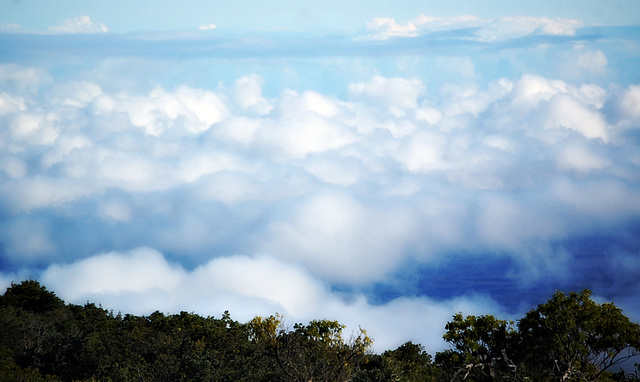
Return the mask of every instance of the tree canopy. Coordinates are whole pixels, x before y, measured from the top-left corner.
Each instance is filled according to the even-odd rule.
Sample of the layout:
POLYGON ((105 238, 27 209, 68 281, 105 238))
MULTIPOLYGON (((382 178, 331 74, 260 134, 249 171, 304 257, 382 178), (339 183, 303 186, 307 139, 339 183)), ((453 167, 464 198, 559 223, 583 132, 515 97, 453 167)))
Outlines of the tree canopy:
POLYGON ((516 329, 513 322, 498 320, 491 316, 463 316, 457 313, 447 325, 444 339, 452 345, 452 349, 437 354, 436 359, 442 370, 447 370, 452 380, 504 380, 592 381, 615 378, 637 379, 638 375, 619 370, 621 366, 640 355, 640 325, 632 322, 612 303, 598 304, 590 298, 592 292, 585 290, 580 293, 572 292, 568 294, 557 292, 545 303, 539 305, 518 321, 516 329))
POLYGON ((518 325, 520 336, 520 348, 529 350, 521 357, 532 371, 563 380, 575 380, 594 381, 605 372, 614 368, 639 355, 640 345, 640 325, 632 322, 612 303, 598 304, 591 299, 591 291, 585 290, 580 293, 573 292, 568 294, 558 292, 547 302, 526 314, 520 321, 518 325))
POLYGON ((590 290, 566 294, 558 292, 514 323, 489 316, 465 316, 458 312, 446 326, 444 339, 451 345, 449 349, 435 354, 435 361, 422 345, 410 341, 380 354, 372 352, 372 340, 362 328, 345 339, 343 325, 334 320, 314 320, 306 324, 283 325, 283 316, 257 317, 246 323, 236 322, 227 311, 219 319, 185 312, 169 315, 157 311, 147 316, 114 313, 92 303, 83 306, 67 304, 35 280, 10 285, 0 299, 0 381, 291 381, 295 382, 444 381, 638 381, 640 369, 630 370, 628 365, 638 358, 640 346, 640 327, 623 314, 613 303, 599 304, 592 300, 590 290))

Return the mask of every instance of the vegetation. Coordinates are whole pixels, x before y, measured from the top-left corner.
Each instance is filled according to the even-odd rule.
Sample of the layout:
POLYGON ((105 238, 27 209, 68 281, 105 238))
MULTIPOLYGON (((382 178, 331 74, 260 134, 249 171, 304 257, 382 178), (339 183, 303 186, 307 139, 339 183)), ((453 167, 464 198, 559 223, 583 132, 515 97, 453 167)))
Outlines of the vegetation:
POLYGON ((184 312, 170 316, 159 312, 146 316, 114 314, 90 302, 83 306, 67 304, 36 281, 30 280, 11 285, 0 298, 0 381, 271 381, 330 382, 403 381, 638 381, 640 366, 633 370, 620 370, 621 365, 632 364, 640 348, 640 328, 611 303, 599 304, 590 299, 590 291, 566 294, 559 292, 515 323, 497 319, 492 316, 465 316, 457 313, 446 326, 444 338, 452 347, 431 357, 421 345, 408 342, 393 350, 375 355, 371 350, 372 341, 363 329, 348 339, 343 338, 343 326, 336 321, 320 320, 286 327, 279 316, 257 317, 247 323, 238 323, 227 312, 220 318, 206 317, 184 312))

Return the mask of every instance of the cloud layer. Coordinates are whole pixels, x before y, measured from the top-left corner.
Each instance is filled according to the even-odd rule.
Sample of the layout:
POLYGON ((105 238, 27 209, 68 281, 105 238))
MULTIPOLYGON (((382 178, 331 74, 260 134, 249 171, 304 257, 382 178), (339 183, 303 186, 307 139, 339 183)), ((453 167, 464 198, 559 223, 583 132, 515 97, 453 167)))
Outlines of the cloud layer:
POLYGON ((50 27, 49 30, 55 33, 67 33, 65 34, 74 33, 88 34, 97 33, 103 33, 108 32, 108 28, 102 23, 97 23, 93 22, 89 16, 82 16, 77 18, 65 20, 62 24, 50 27))
POLYGON ((376 335, 376 347, 381 350, 396 347, 408 340, 438 344, 451 311, 482 312, 499 309, 492 301, 463 297, 445 302, 438 302, 425 297, 403 298, 381 305, 371 305, 363 295, 347 296, 330 290, 327 284, 312 276, 305 269, 267 255, 248 256, 232 256, 214 259, 190 271, 166 260, 160 252, 147 248, 140 248, 124 253, 113 252, 100 254, 66 265, 51 265, 41 274, 41 281, 72 302, 101 301, 104 306, 136 314, 146 314, 157 309, 165 312, 194 311, 204 315, 218 315, 225 310, 230 310, 236 320, 247 321, 257 315, 270 315, 278 312, 287 320, 309 321, 320 317, 337 318, 355 333, 359 326, 367 328, 376 335), (418 318, 429 315, 428 323, 418 318), (417 329, 423 330, 416 338, 417 329))
POLYGON ((15 60, 4 59, 0 71, 0 169, 0 283, 36 276, 62 297, 78 304, 91 300, 117 310, 145 314, 156 309, 216 314, 228 309, 238 319, 279 312, 297 321, 331 317, 369 330, 382 350, 410 338, 440 350, 443 325, 455 312, 512 315, 527 310, 557 289, 593 289, 600 298, 615 299, 636 321, 640 314, 633 302, 637 271, 640 164, 640 76, 619 68, 634 61, 639 35, 609 36, 607 42, 585 35, 577 21, 523 18, 484 20, 470 16, 447 19, 421 16, 406 25, 380 18, 367 25, 368 40, 327 38, 313 41, 322 48, 308 50, 309 40, 295 42, 277 37, 240 40, 151 36, 89 36, 98 53, 72 50, 74 36, 53 36, 59 44, 46 52, 34 51, 42 36, 6 39, 15 60), (43 63, 40 54, 55 53, 43 63))
POLYGON ((468 31, 468 38, 478 39, 482 41, 491 41, 521 37, 530 35, 575 36, 576 29, 582 27, 582 22, 570 19, 552 19, 544 17, 528 17, 524 16, 512 17, 503 17, 495 19, 484 19, 471 15, 465 15, 453 17, 437 17, 421 15, 405 23, 398 23, 394 18, 376 18, 366 24, 366 28, 369 38, 380 40, 397 37, 415 37, 426 34, 460 30, 468 31))

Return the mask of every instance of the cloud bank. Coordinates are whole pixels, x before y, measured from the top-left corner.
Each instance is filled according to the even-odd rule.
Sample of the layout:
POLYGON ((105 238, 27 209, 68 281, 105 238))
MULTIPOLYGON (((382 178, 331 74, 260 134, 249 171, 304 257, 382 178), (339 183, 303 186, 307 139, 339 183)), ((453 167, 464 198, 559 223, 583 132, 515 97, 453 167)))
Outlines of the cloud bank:
POLYGON ((395 19, 386 17, 376 18, 366 24, 367 37, 376 40, 384 40, 396 37, 415 37, 427 34, 459 30, 467 30, 469 38, 485 41, 491 41, 521 37, 529 35, 573 36, 576 30, 584 25, 579 21, 570 19, 552 19, 544 17, 528 17, 524 16, 512 17, 503 17, 495 19, 484 19, 471 15, 466 15, 451 17, 437 17, 421 15, 405 23, 398 23, 395 19))
POLYGON ((393 348, 410 339, 427 343, 438 343, 452 310, 482 312, 498 308, 490 301, 464 297, 445 302, 438 302, 424 297, 402 298, 383 305, 371 305, 363 295, 347 296, 332 291, 327 284, 311 275, 305 269, 267 255, 247 256, 232 256, 214 259, 188 272, 178 264, 168 262, 159 251, 147 248, 139 248, 123 253, 113 252, 100 254, 66 265, 51 265, 41 274, 41 280, 70 301, 81 304, 87 301, 102 301, 102 305, 137 314, 146 314, 157 309, 165 312, 194 311, 204 315, 217 315, 229 309, 237 320, 248 321, 256 315, 270 315, 278 312, 288 319, 308 321, 322 317, 337 317, 354 332, 362 325, 377 333, 376 349, 393 348), (418 338, 414 337, 417 328, 426 328, 418 338), (429 314, 428 322, 408 317, 422 317, 429 314))
POLYGON ((77 37, 60 34, 52 37, 55 44, 44 52, 37 50, 43 36, 1 36, 13 58, 0 63, 0 162, 0 284, 34 276, 69 302, 96 301, 111 309, 146 315, 156 309, 218 315, 226 309, 239 320, 279 312, 296 321, 330 317, 368 330, 381 350, 411 339, 425 344, 430 351, 442 349, 441 333, 453 313, 519 315, 558 290, 591 288, 599 298, 616 300, 636 321, 640 313, 633 303, 637 290, 640 159, 640 78, 637 72, 621 70, 636 61, 638 34, 617 35, 610 30, 597 30, 607 38, 588 35, 574 21, 519 18, 486 21, 470 16, 440 20, 421 16, 408 26, 382 18, 367 27, 377 41, 329 38, 313 40, 319 48, 308 50, 309 42, 271 36, 260 39, 128 36, 84 36, 94 49, 83 51, 70 47, 77 37))
POLYGON ((73 34, 77 33, 82 34, 104 33, 108 32, 108 28, 102 23, 97 23, 93 22, 89 16, 84 15, 74 19, 69 19, 58 25, 50 27, 49 31, 56 33, 73 34))

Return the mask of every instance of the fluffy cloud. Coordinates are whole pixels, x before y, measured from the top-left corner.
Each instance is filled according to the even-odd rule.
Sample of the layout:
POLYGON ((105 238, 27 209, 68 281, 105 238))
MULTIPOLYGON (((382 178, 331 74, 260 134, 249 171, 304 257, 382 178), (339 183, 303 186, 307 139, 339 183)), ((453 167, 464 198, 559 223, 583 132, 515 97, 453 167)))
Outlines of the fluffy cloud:
POLYGON ((414 37, 432 32, 458 30, 472 30, 472 36, 483 41, 490 41, 521 37, 534 34, 541 35, 570 36, 574 35, 576 29, 582 26, 581 21, 569 19, 552 19, 544 17, 527 17, 523 16, 513 17, 503 17, 491 20, 471 15, 467 15, 452 17, 433 17, 422 14, 414 19, 402 24, 391 18, 376 18, 366 24, 369 39, 384 40, 394 37, 414 37))
MULTIPOLYGON (((2 84, 4 91, 15 91, 22 93, 26 92, 31 93, 38 89, 42 85, 50 81, 51 79, 50 75, 45 71, 35 67, 31 67, 14 64, 0 64, 0 84, 2 84)), ((4 93, 4 97, 6 97, 10 94, 4 93)))
POLYGON ((180 283, 185 272, 180 268, 167 263, 164 258, 159 252, 145 248, 140 248, 125 254, 113 253, 107 253, 84 259, 69 265, 51 265, 43 273, 41 279, 44 283, 53 285, 60 294, 72 301, 80 301, 87 296, 97 296, 103 294, 116 294, 124 292, 141 293, 151 290, 158 289, 166 292, 171 290, 180 283))
POLYGON ((379 40, 385 40, 392 37, 415 37, 426 31, 449 30, 459 28, 467 28, 485 24, 488 22, 472 15, 468 15, 453 17, 432 17, 421 14, 416 18, 404 24, 400 24, 391 18, 376 18, 366 24, 366 29, 371 35, 368 37, 379 40))
POLYGON ((20 25, 16 23, 0 23, 0 30, 4 31, 5 32, 10 32, 16 30, 20 28, 20 25))
POLYGON ((215 24, 203 24, 198 27, 199 30, 214 30, 218 28, 215 24))
POLYGON ((323 192, 304 200, 291 214, 281 221, 275 221, 269 227, 266 235, 267 239, 261 250, 283 257, 289 261, 302 263, 325 279, 342 283, 362 283, 381 279, 384 274, 393 271, 402 259, 402 251, 412 235, 416 222, 412 217, 410 211, 404 211, 399 208, 387 208, 380 210, 363 205, 347 195, 333 192, 323 192))
POLYGON ((29 177, 24 177, 22 168, 18 167, 9 170, 18 175, 16 179, 6 182, 0 187, 0 192, 3 196, 5 202, 9 204, 9 209, 14 212, 25 212, 40 208, 59 206, 82 197, 91 195, 96 189, 96 185, 89 185, 84 182, 77 182, 72 179, 58 178, 38 175, 29 177))
POLYGON ((49 30, 55 33, 74 34, 78 33, 82 34, 103 33, 108 32, 108 28, 104 24, 100 23, 96 23, 91 20, 89 16, 84 15, 74 19, 65 20, 62 24, 50 27, 49 30))
POLYGON ((564 36, 573 36, 577 28, 583 27, 581 21, 569 19, 552 19, 544 17, 531 17, 520 16, 516 17, 503 17, 494 20, 478 32, 478 36, 484 40, 489 41, 500 39, 521 37, 532 34, 541 35, 564 36))
POLYGON ((124 311, 148 313, 147 309, 218 314, 227 308, 244 320, 255 314, 287 313, 297 320, 331 317, 369 329, 383 347, 406 338, 439 346, 442 327, 453 312, 522 312, 556 290, 591 288, 613 300, 628 293, 619 286, 603 288, 610 268, 618 270, 620 279, 631 279, 634 268, 615 264, 630 263, 638 245, 635 232, 640 211, 640 154, 637 137, 640 95, 637 77, 618 68, 631 61, 626 44, 559 38, 549 34, 571 35, 574 23, 557 20, 524 20, 522 30, 502 30, 494 19, 422 19, 413 21, 419 35, 429 30, 447 31, 420 39, 391 39, 383 43, 336 39, 309 54, 308 42, 262 40, 258 47, 244 40, 237 44, 204 39, 146 40, 114 36, 84 37, 96 44, 113 44, 114 58, 86 57, 69 66, 63 47, 76 36, 54 36, 62 53, 46 50, 47 60, 22 58, 27 64, 0 64, 0 167, 0 254, 3 267, 0 282, 41 272, 48 287, 83 304, 87 298, 124 311), (476 34, 498 28, 497 44, 476 34), (627 253, 627 259, 610 259, 609 253, 627 253))
POLYGON ((133 125, 142 128, 146 134, 157 136, 172 128, 182 128, 191 133, 198 133, 209 129, 212 124, 220 121, 226 117, 228 113, 226 106, 217 94, 212 92, 183 86, 178 88, 175 92, 168 92, 158 86, 146 96, 131 96, 124 94, 117 95, 113 101, 109 99, 102 99, 99 108, 99 112, 109 112, 112 108, 117 111, 123 111, 127 113, 133 125), (180 124, 174 123, 180 118, 180 124))
MULTIPOLYGON (((436 103, 419 78, 381 77, 348 85, 348 102, 313 91, 284 90, 275 100, 264 99, 259 75, 240 76, 231 88, 214 91, 182 86, 170 91, 158 86, 147 94, 108 93, 98 84, 82 80, 56 84, 33 112, 28 105, 37 101, 27 92, 4 95, 10 129, 4 132, 4 143, 14 148, 2 157, 2 168, 7 178, 0 191, 14 213, 51 207, 60 208, 89 197, 98 216, 111 221, 132 222, 135 209, 120 198, 103 200, 99 196, 111 188, 127 193, 173 192, 182 187, 198 200, 219 202, 235 208, 249 202, 259 203, 264 214, 271 209, 264 203, 289 201, 256 227, 250 249, 302 264, 314 273, 336 282, 359 284, 381 280, 404 264, 412 251, 424 251, 423 259, 432 259, 437 251, 467 240, 476 245, 516 252, 528 243, 560 239, 573 233, 570 220, 557 217, 557 205, 574 208, 569 195, 581 193, 578 183, 559 193, 540 193, 533 204, 531 196, 513 198, 510 189, 550 183, 568 176, 583 177, 593 173, 638 166, 610 152, 609 143, 618 132, 609 124, 603 108, 609 96, 604 88, 591 84, 576 85, 529 74, 513 81, 501 78, 485 87, 449 85, 439 88, 436 103), (466 190, 494 190, 494 198, 470 196, 460 199, 454 213, 446 216, 437 211, 452 204, 435 192, 445 193, 466 190), (408 202, 441 207, 434 210, 408 208, 408 202), (24 155, 32 148, 41 147, 33 167, 34 159, 24 155), (522 172, 520 164, 533 161, 532 171, 522 172), (521 228, 515 223, 523 218, 533 222, 521 228), (474 227, 468 230, 447 228, 456 225, 474 227), (441 233, 433 236, 419 226, 441 233), (407 202, 396 202, 401 195, 407 202)), ((634 118, 634 86, 615 97, 621 116, 634 118)), ((184 229, 209 226, 203 213, 196 213, 184 229)), ((186 234, 199 244, 209 242, 199 237, 203 227, 186 234)), ((16 232, 8 230, 5 236, 13 238, 16 232)), ((591 217, 589 209, 579 212, 591 217)))
POLYGON ((563 168, 576 170, 583 173, 587 173, 591 171, 605 168, 611 164, 611 160, 595 151, 591 150, 585 143, 581 144, 568 145, 567 147, 562 148, 558 156, 558 164, 563 168))
POLYGON ((618 107, 622 114, 623 118, 627 119, 631 123, 637 123, 640 119, 640 85, 631 85, 626 89, 624 90, 618 101, 618 107))
POLYGON ((0 115, 3 114, 15 113, 28 110, 27 109, 24 98, 20 97, 15 97, 9 94, 5 93, 0 93, 0 115))
POLYGON ((266 115, 273 109, 272 105, 262 96, 262 85, 263 79, 255 74, 242 77, 235 81, 232 91, 232 95, 234 102, 244 110, 260 115, 266 115))
POLYGON ((608 132, 608 127, 605 118, 597 111, 591 110, 570 96, 557 96, 543 108, 543 120, 541 121, 544 128, 567 128, 578 132, 587 138, 598 138, 605 142, 609 141, 608 132))
POLYGON ((393 18, 375 18, 374 20, 367 22, 366 26, 367 30, 374 32, 371 38, 375 39, 384 40, 391 37, 413 37, 418 35, 418 28, 411 22, 403 25, 397 23, 393 18))
POLYGON ((424 92, 425 88, 422 82, 416 78, 409 79, 399 78, 387 78, 376 76, 371 81, 355 83, 349 85, 349 92, 357 99, 363 99, 370 102, 375 106, 379 105, 387 108, 389 112, 396 116, 401 117, 408 111, 417 108, 417 101, 419 96, 424 92))
POLYGON ((252 256, 231 256, 214 259, 190 271, 168 261, 157 251, 146 247, 126 252, 113 252, 100 254, 68 264, 53 264, 43 271, 39 279, 66 301, 81 304, 87 301, 100 301, 105 308, 138 314, 149 314, 158 309, 167 313, 176 313, 183 310, 218 316, 227 309, 236 320, 248 321, 255 315, 269 315, 277 312, 296 322, 307 321, 321 317, 336 319, 348 325, 347 332, 362 327, 375 339, 375 347, 381 351, 398 346, 406 340, 420 341, 431 351, 443 349, 441 337, 445 323, 458 311, 473 313, 502 313, 496 303, 484 296, 472 295, 440 302, 424 298, 403 298, 381 305, 372 305, 362 296, 348 298, 337 292, 332 292, 328 285, 311 275, 302 268, 266 255, 252 256), (424 317, 430 317, 425 323, 424 317))

